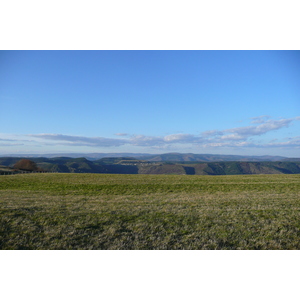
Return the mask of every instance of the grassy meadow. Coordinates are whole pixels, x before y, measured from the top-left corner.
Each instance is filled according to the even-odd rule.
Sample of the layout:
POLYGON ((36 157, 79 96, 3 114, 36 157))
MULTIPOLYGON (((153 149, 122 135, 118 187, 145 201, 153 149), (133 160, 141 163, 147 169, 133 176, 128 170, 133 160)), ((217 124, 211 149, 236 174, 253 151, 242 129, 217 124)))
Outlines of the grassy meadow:
POLYGON ((0 176, 0 249, 216 249, 300 249, 300 175, 239 175, 233 176, 142 175, 92 174, 79 174, 38 173, 0 176))

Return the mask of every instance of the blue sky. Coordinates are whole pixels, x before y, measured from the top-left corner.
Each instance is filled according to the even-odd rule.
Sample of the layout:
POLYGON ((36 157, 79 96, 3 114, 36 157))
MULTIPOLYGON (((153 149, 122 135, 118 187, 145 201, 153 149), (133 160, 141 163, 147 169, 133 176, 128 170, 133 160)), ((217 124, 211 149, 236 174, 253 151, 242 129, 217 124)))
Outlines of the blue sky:
POLYGON ((0 155, 24 153, 107 152, 162 153, 169 152, 256 155, 279 155, 291 157, 300 157, 300 51, 0 51, 0 155))

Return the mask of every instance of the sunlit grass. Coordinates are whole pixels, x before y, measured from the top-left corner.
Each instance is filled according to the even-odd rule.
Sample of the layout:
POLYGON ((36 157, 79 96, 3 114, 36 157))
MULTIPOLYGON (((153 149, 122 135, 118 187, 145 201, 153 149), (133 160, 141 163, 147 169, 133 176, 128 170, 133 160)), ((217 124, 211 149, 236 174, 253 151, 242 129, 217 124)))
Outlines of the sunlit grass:
POLYGON ((7 249, 300 249, 300 175, 199 176, 173 175, 120 175, 98 174, 25 174, 0 177, 0 249, 7 249))

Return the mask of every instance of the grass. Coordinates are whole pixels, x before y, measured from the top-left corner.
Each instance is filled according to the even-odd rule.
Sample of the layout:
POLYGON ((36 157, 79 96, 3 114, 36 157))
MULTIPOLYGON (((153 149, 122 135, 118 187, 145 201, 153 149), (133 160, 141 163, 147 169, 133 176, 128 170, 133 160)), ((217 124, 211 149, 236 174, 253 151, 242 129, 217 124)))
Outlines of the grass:
POLYGON ((45 173, 8 176, 0 176, 0 249, 7 249, 300 249, 300 175, 249 175, 227 176, 145 175, 81 174, 55 174, 45 173))

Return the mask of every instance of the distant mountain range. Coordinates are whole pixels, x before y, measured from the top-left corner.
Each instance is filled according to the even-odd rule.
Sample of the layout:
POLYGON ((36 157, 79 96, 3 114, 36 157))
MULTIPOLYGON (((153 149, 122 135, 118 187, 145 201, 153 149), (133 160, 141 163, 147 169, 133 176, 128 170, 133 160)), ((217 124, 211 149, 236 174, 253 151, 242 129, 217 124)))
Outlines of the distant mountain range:
MULTIPOLYGON (((30 160, 34 161, 39 169, 49 172, 76 173, 99 173, 122 174, 174 174, 197 175, 229 175, 252 174, 300 174, 300 158, 291 159, 277 156, 244 156, 224 155, 167 153, 159 155, 141 155, 137 158, 135 153, 133 157, 125 156, 119 156, 109 157, 109 155, 93 161, 83 157, 79 158, 69 157, 30 157, 30 160)), ((14 168, 15 163, 26 157, 0 157, 0 174, 19 173, 14 168)))
POLYGON ((287 158, 280 156, 251 156, 229 155, 224 155, 202 154, 195 154, 189 153, 185 154, 177 153, 167 153, 165 154, 140 156, 140 159, 151 161, 159 161, 182 162, 197 162, 230 161, 279 161, 287 159, 287 158))
MULTIPOLYGON (((268 155, 260 156, 253 156, 231 155, 204 154, 182 153, 172 153, 158 154, 136 153, 58 153, 54 154, 25 154, 9 155, 9 157, 27 157, 25 158, 44 157, 49 158, 62 157, 79 158, 83 157, 87 159, 92 161, 108 157, 131 157, 143 160, 152 161, 156 161, 183 162, 196 162, 229 161, 270 161, 300 161, 300 158, 289 158, 281 156, 272 156, 268 155)), ((0 158, 6 156, 4 155, 0 155, 0 158)))
POLYGON ((83 157, 89 160, 97 160, 106 157, 138 157, 150 155, 151 154, 143 153, 49 153, 47 154, 16 154, 4 155, 0 155, 0 159, 2 157, 16 157, 31 158, 42 157, 51 158, 62 157, 77 158, 81 158, 83 157))

